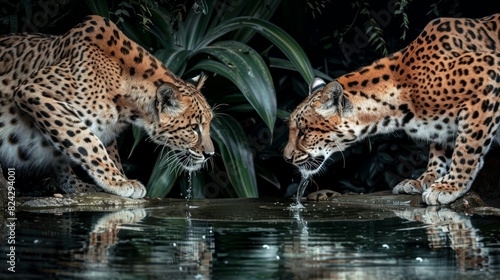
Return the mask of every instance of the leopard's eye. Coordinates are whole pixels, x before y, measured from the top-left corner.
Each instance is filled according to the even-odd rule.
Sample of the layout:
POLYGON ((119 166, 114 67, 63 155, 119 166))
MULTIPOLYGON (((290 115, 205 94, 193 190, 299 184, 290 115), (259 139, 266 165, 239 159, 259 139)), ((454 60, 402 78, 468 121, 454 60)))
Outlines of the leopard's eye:
POLYGON ((201 132, 200 131, 199 124, 192 124, 191 126, 192 130, 196 132, 197 133, 201 132))
POLYGON ((298 130, 298 134, 297 137, 301 139, 304 138, 305 134, 303 131, 304 130, 298 130))

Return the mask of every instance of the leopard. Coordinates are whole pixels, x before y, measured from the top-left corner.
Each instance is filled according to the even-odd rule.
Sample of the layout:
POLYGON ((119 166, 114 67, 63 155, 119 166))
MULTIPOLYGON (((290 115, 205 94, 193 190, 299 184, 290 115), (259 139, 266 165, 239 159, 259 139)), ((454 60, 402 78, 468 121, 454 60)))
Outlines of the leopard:
POLYGON ((320 78, 314 78, 309 85, 309 94, 291 113, 289 119, 289 139, 283 151, 284 160, 294 165, 305 178, 324 170, 326 161, 333 153, 342 152, 356 143, 373 136, 383 134, 388 135, 402 131, 411 139, 429 144, 428 162, 425 171, 418 177, 405 179, 391 188, 394 194, 410 194, 421 195, 423 203, 430 205, 448 205, 467 193, 483 164, 485 155, 493 144, 499 142, 497 131, 500 121, 500 13, 480 18, 436 18, 427 23, 419 35, 403 49, 376 60, 370 64, 327 82, 320 78))
POLYGON ((134 126, 142 129, 153 144, 167 148, 172 159, 179 159, 164 164, 176 164, 184 171, 196 171, 204 167, 214 153, 214 146, 210 137, 210 124, 213 116, 212 109, 200 91, 207 78, 203 73, 190 79, 184 80, 176 75, 146 49, 125 35, 110 19, 95 15, 90 15, 61 35, 19 33, 0 36, 0 163, 4 168, 15 168, 17 174, 51 174, 60 190, 66 193, 78 193, 101 191, 128 198, 143 198, 146 194, 146 188, 141 182, 127 177, 122 166, 116 140, 128 128, 134 126))

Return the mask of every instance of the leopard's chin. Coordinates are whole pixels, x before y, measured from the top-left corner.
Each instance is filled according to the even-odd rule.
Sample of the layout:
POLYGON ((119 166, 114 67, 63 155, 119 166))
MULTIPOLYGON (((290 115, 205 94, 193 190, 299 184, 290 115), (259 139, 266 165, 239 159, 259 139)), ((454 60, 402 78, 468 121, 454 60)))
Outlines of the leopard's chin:
POLYGON ((322 171, 324 163, 325 163, 326 159, 324 156, 319 156, 315 157, 310 157, 306 159, 308 160, 296 164, 302 176, 302 177, 307 178, 311 177, 322 171))
POLYGON ((194 172, 199 170, 203 167, 203 163, 192 163, 188 164, 183 164, 181 165, 184 171, 185 170, 187 172, 194 172))
POLYGON ((200 170, 205 164, 207 160, 207 158, 201 154, 199 154, 192 150, 188 149, 189 150, 177 151, 176 154, 179 161, 180 165, 184 171, 189 172, 194 172, 200 170))

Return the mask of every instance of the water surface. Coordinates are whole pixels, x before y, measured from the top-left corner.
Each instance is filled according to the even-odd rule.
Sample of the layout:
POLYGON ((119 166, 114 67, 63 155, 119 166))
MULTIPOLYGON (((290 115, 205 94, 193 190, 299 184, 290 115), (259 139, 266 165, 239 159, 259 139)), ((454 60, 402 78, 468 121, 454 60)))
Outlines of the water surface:
POLYGON ((440 279, 471 279, 475 278, 494 279, 500 270, 500 218, 494 216, 464 215, 446 208, 397 206, 387 207, 361 207, 330 202, 304 203, 305 209, 294 211, 286 210, 292 201, 286 200, 241 199, 190 201, 187 208, 185 200, 164 200, 153 206, 101 211, 86 211, 59 213, 29 212, 17 212, 16 237, 16 273, 6 271, 5 260, 8 248, 4 237, 0 253, 2 257, 2 279, 18 279, 82 278, 103 279, 440 279))

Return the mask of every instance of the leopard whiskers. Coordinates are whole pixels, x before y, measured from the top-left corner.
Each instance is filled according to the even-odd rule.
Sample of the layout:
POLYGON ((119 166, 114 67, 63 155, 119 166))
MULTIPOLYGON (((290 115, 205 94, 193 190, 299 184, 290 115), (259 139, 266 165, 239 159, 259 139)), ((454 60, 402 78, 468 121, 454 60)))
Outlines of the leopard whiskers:
POLYGON ((220 108, 224 106, 228 106, 228 104, 215 104, 213 105, 211 110, 214 117, 216 117, 220 115, 224 115, 224 113, 217 112, 220 108))
MULTIPOLYGON (((162 160, 161 158, 160 167, 163 168, 164 168, 170 165, 173 165, 172 170, 175 170, 173 171, 178 172, 181 167, 182 167, 177 154, 175 150, 173 150, 169 149, 166 154, 164 154, 162 160)), ((163 150, 166 147, 163 147, 162 152, 163 150)))
POLYGON ((337 146, 339 151, 342 156, 343 162, 343 168, 347 167, 346 166, 346 162, 345 157, 343 151, 344 149, 341 143, 336 140, 338 139, 334 139, 335 145, 337 146))
POLYGON ((305 163, 304 166, 309 170, 314 170, 319 168, 323 169, 322 165, 323 161, 318 159, 314 158, 313 159, 305 163))

